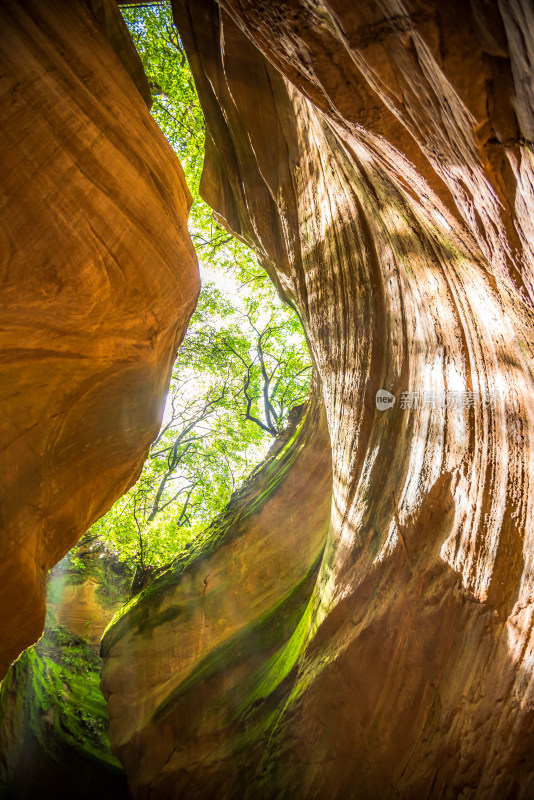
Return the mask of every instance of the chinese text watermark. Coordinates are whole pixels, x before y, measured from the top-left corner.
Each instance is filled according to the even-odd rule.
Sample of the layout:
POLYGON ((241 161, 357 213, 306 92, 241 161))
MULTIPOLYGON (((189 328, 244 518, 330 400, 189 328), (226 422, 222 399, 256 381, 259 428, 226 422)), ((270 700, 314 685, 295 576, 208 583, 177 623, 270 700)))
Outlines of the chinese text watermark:
MULTIPOLYGON (((424 407, 447 409, 466 409, 478 407, 495 408, 499 394, 497 391, 453 390, 438 391, 424 390, 417 390, 413 391, 402 391, 399 404, 401 409, 416 409, 424 407)), ((396 397, 387 390, 381 389, 376 394, 376 407, 382 411, 394 406, 396 402, 396 397)))

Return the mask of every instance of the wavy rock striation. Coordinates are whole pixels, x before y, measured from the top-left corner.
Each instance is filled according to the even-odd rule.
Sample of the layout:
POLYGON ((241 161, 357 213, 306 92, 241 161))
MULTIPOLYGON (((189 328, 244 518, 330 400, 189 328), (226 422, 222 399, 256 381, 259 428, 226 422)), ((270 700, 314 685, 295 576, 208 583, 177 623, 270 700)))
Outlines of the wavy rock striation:
MULTIPOLYGON (((173 357, 196 302, 199 283, 196 261, 186 227, 190 199, 179 164, 93 14, 83 2, 5 1, 0 7, 0 181, 2 197, 1 263, 2 305, 0 387, 1 404, 0 445, 2 556, 0 567, 0 676, 22 649, 39 637, 44 623, 46 573, 135 479, 160 422, 173 357)), ((109 3, 91 2, 135 78, 137 57, 126 49, 126 40, 109 3)))
MULTIPOLYGON (((331 527, 311 598, 287 644, 280 635, 277 650, 259 648, 260 665, 239 641, 206 662, 202 618, 196 617, 194 639, 180 652, 182 625, 170 626, 163 650, 151 599, 140 596, 135 612, 143 621, 143 648, 121 647, 122 628, 107 633, 105 651, 115 673, 153 658, 155 673, 169 676, 168 692, 159 676, 156 705, 143 675, 138 688, 104 679, 110 697, 111 739, 129 774, 133 795, 140 798, 444 798, 531 798, 534 792, 534 541, 533 249, 533 15, 527 1, 462 3, 323 0, 220 0, 174 0, 175 17, 191 63, 209 131, 202 192, 226 226, 252 244, 282 294, 301 314, 320 377, 331 445, 333 477, 331 527), (374 399, 381 388, 396 396, 395 406, 379 411, 374 399), (145 703, 148 715, 127 712, 145 703)), ((204 583, 194 570, 181 579, 192 593, 183 613, 202 605, 204 583)), ((260 546, 248 554, 262 571, 265 557, 260 546)), ((224 609, 234 590, 230 577, 220 602, 224 609)), ((247 545, 237 538, 229 565, 247 545)), ((299 509, 308 512, 312 500, 303 494, 299 509)), ((224 625, 231 629, 239 615, 234 609, 224 625)))

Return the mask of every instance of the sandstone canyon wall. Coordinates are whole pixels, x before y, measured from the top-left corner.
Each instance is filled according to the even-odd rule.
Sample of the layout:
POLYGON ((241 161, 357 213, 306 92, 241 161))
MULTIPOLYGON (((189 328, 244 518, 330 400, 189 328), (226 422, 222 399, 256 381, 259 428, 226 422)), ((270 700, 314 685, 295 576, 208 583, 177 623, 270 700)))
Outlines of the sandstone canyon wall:
POLYGON ((2 540, 0 571, 0 677, 23 648, 37 639, 44 623, 46 573, 136 478, 160 422, 173 357, 196 302, 199 283, 196 261, 186 227, 190 198, 178 161, 155 124, 127 69, 149 99, 148 85, 115 3, 92 0, 87 5, 79 0, 6 0, 0 6, 0 177, 2 213, 1 244, 1 350, 0 497, 2 540))
MULTIPOLYGON (((208 131, 202 193, 225 224, 253 246, 285 299, 300 311, 314 358, 327 421, 332 461, 332 502, 329 532, 317 574, 299 585, 307 598, 289 633, 282 608, 260 606, 272 625, 284 628, 273 638, 250 625, 254 618, 231 604, 237 576, 215 585, 219 607, 234 609, 221 628, 233 630, 238 621, 246 636, 226 648, 201 615, 212 589, 209 570, 194 566, 167 585, 163 578, 136 600, 130 631, 126 621, 106 634, 104 688, 109 696, 112 742, 126 767, 133 796, 139 798, 415 798, 530 798, 534 794, 533 385, 533 23, 532 5, 524 0, 437 3, 390 0, 271 0, 174 0, 175 18, 195 75, 208 131), (398 401, 385 412, 374 401, 379 389, 389 390, 398 401), (401 393, 412 393, 412 407, 402 408, 401 393), (143 667, 137 685, 133 661, 143 667), (165 614, 174 603, 174 624, 165 614)), ((217 551, 230 572, 244 557, 257 559, 257 582, 279 596, 265 553, 244 534, 232 538, 232 552, 217 551)), ((263 510, 285 532, 284 510, 274 494, 263 510)), ((298 495, 302 514, 318 500, 298 495)))
MULTIPOLYGON (((109 627, 102 641, 102 688, 109 704, 111 745, 125 767, 134 797, 155 787, 157 796, 174 797, 187 792, 191 758, 198 758, 197 748, 209 758, 212 750, 224 749, 234 737, 245 743, 250 735, 240 724, 241 711, 260 699, 264 680, 273 683, 264 668, 272 660, 275 665, 281 644, 289 640, 304 614, 302 629, 306 630, 310 617, 306 612, 329 528, 331 493, 331 466, 329 438, 321 399, 316 388, 302 417, 296 417, 286 432, 275 441, 265 461, 232 498, 224 513, 212 523, 203 541, 175 563, 126 606, 119 619, 109 627)), ((276 675, 281 676, 287 667, 276 663, 276 675)), ((217 785, 211 783, 202 790, 217 793, 217 785)))

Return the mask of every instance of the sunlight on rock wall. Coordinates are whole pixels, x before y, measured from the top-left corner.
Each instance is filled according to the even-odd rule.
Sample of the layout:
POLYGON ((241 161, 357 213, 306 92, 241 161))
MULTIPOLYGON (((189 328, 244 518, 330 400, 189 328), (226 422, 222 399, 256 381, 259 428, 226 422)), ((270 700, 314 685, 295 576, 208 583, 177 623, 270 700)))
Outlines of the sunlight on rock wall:
POLYGON ((25 646, 38 639, 44 622, 46 573, 135 479, 160 422, 173 357, 195 305, 199 284, 197 264, 186 228, 190 198, 177 160, 150 116, 145 104, 87 7, 82 2, 25 2, 4 2, 0 11, 0 61, 3 78, 0 135, 2 203, 2 375, 1 490, 3 545, 0 573, 0 675, 25 646))
MULTIPOLYGON (((125 745, 121 753, 137 797, 211 798, 215 791, 234 798, 455 797, 530 797, 532 793, 532 663, 533 497, 532 158, 533 102, 525 75, 531 75, 532 13, 527 3, 474 3, 422 4, 231 0, 198 3, 175 0, 175 16, 195 77, 209 133, 201 191, 225 224, 253 246, 284 297, 300 310, 320 378, 332 450, 333 478, 331 528, 312 598, 287 645, 265 661, 263 683, 229 720, 216 703, 224 697, 225 657, 219 661, 217 689, 193 738, 187 713, 210 691, 200 682, 192 688, 190 706, 173 705, 172 695, 161 704, 152 732, 125 745), (133 764, 140 741, 146 753, 162 736, 170 759, 157 770, 133 764), (394 406, 380 411, 375 398, 382 388, 396 397, 394 406)), ((227 653, 228 677, 240 662, 245 683, 252 673, 246 657, 227 653)))
POLYGON ((314 398, 306 412, 274 443, 266 461, 233 497, 223 515, 209 526, 207 544, 176 562, 126 607, 120 617, 108 629, 102 641, 103 668, 102 689, 108 700, 112 746, 126 766, 131 791, 145 791, 148 783, 157 782, 160 792, 179 793, 185 782, 175 775, 188 767, 191 753, 197 746, 203 751, 207 742, 223 745, 230 728, 239 733, 239 711, 257 701, 256 692, 265 677, 263 665, 291 635, 309 601, 329 525, 331 470, 328 437, 323 410, 314 398), (184 736, 183 745, 175 744, 184 736))

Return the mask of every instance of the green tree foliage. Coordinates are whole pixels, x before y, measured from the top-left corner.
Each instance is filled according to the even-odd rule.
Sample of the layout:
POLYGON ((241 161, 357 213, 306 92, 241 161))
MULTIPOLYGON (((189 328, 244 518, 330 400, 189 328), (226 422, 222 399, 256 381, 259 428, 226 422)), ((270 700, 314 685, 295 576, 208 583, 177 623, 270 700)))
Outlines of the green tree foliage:
POLYGON ((199 197, 199 186, 203 165, 205 130, 203 117, 194 83, 181 41, 172 19, 171 2, 162 2, 155 6, 123 8, 122 12, 142 61, 151 88, 153 101, 152 114, 171 146, 178 155, 184 169, 186 180, 194 201, 189 220, 189 228, 200 259, 238 276, 241 281, 255 281, 259 284, 268 283, 268 279, 255 260, 250 250, 217 223, 209 207, 199 197))
POLYGON ((305 401, 309 384, 310 365, 305 343, 297 317, 288 314, 287 321, 274 323, 271 316, 255 318, 252 309, 236 310, 215 286, 208 286, 201 296, 199 307, 175 364, 162 427, 151 449, 140 480, 92 529, 114 547, 123 559, 133 561, 144 573, 176 556, 193 536, 201 535, 210 520, 223 509, 232 494, 264 455, 272 439, 284 429, 290 409, 305 401))
POLYGON ((125 559, 137 564, 140 589, 143 577, 178 554, 194 536, 201 536, 209 521, 224 508, 232 493, 264 455, 271 440, 284 429, 291 408, 305 401, 312 367, 299 318, 281 304, 268 277, 253 258, 250 250, 220 227, 198 195, 204 140, 203 121, 189 67, 171 16, 170 3, 157 6, 123 10, 144 64, 154 96, 153 115, 181 160, 194 201, 189 226, 201 263, 202 289, 198 305, 175 364, 162 428, 153 444, 139 482, 92 528, 125 559))

